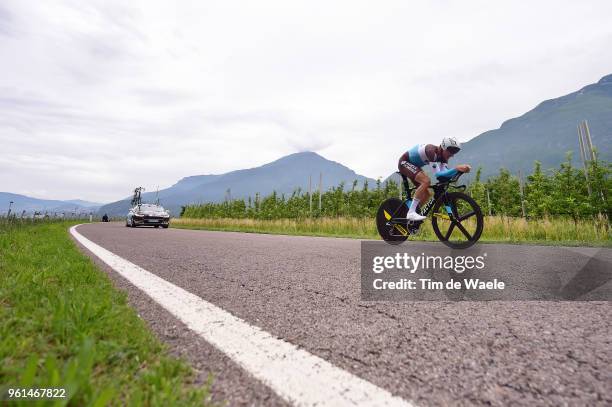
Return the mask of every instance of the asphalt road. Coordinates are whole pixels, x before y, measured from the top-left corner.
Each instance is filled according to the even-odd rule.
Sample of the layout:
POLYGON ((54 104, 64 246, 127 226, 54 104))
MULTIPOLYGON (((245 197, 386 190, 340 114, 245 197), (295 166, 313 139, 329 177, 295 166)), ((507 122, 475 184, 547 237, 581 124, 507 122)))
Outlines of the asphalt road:
MULTIPOLYGON (((116 223, 79 225, 78 231, 93 242, 254 325, 419 406, 450 405, 612 405, 612 303, 601 301, 507 301, 479 302, 475 301, 369 302, 360 300, 360 240, 146 228, 132 229, 116 223)), ((94 259, 118 285, 128 291, 130 301, 161 339, 169 345, 173 353, 187 358, 199 373, 199 380, 204 381, 211 372, 214 376, 214 399, 229 401, 229 405, 287 405, 283 400, 106 266, 94 259)), ((487 245, 488 257, 496 259, 510 270, 525 273, 534 265, 571 264, 578 258, 595 258, 601 268, 612 264, 612 250, 505 245, 487 245)), ((439 248, 439 243, 411 243, 417 251, 439 248)))

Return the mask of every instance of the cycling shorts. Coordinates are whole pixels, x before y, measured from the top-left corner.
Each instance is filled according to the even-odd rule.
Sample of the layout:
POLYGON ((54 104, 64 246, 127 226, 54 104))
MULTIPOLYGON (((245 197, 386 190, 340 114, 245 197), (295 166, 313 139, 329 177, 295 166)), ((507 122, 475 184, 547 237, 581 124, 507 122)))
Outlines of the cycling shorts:
POLYGON ((423 171, 421 168, 411 163, 408 158, 408 154, 404 153, 400 158, 398 164, 398 169, 400 173, 410 179, 417 188, 420 184, 416 181, 416 177, 418 173, 423 171))

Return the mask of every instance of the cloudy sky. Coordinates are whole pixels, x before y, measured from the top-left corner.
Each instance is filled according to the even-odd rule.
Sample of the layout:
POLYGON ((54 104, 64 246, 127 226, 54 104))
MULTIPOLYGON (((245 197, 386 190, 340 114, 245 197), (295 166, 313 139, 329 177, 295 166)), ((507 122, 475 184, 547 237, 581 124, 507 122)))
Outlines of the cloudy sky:
POLYGON ((543 100, 567 94, 612 73, 612 3, 608 1, 355 1, 164 1, 64 1, 0 0, 0 190, 51 199, 84 199, 107 203, 127 196, 137 184, 150 190, 166 187, 185 176, 254 167, 294 152, 312 150, 370 177, 386 176, 395 169, 398 156, 415 142, 437 142, 448 134, 465 141, 527 111, 543 100))

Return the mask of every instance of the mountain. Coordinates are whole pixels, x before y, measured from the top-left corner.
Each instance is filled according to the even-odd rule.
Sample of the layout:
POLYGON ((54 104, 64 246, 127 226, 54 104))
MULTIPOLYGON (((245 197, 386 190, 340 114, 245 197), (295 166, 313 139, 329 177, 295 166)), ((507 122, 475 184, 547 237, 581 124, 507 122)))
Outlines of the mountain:
MULTIPOLYGON (((275 191, 281 194, 290 194, 299 187, 304 191, 308 189, 309 177, 312 176, 312 189, 317 190, 319 181, 319 173, 323 174, 322 189, 326 190, 343 182, 350 187, 356 179, 360 188, 366 180, 372 185, 375 180, 357 174, 352 170, 336 162, 328 160, 314 152, 303 152, 289 155, 267 164, 255 168, 238 170, 219 175, 200 175, 183 178, 174 185, 157 193, 153 192, 144 193, 142 197, 144 202, 154 202, 158 196, 161 204, 175 216, 179 215, 181 206, 192 203, 207 202, 217 202, 225 200, 229 189, 232 199, 254 197, 257 192, 263 197, 275 191)), ((121 216, 126 214, 130 206, 130 198, 102 206, 98 213, 114 216, 121 216)))
POLYGON ((77 205, 82 207, 89 208, 95 208, 97 209, 103 205, 102 203, 91 202, 78 199, 73 199, 75 200, 66 200, 62 202, 64 202, 77 205))
POLYGON ((593 144, 598 151, 601 158, 612 162, 612 85, 612 74, 604 77, 599 82, 587 86, 577 91, 561 97, 545 101, 521 116, 504 122, 499 129, 487 131, 465 143, 462 152, 451 162, 469 163, 475 168, 482 165, 484 178, 498 173, 500 167, 505 167, 515 173, 520 169, 525 174, 531 173, 536 160, 542 162, 543 168, 557 168, 565 159, 566 151, 573 151, 573 161, 575 166, 581 165, 577 127, 582 120, 588 120, 593 144))
POLYGON ((12 213, 21 214, 24 210, 30 214, 36 211, 43 212, 47 212, 51 214, 54 212, 74 212, 76 207, 76 212, 87 212, 96 211, 101 204, 79 200, 61 201, 63 200, 47 200, 34 198, 22 195, 5 192, 0 192, 0 214, 7 214, 11 200, 13 203, 11 209, 12 213))

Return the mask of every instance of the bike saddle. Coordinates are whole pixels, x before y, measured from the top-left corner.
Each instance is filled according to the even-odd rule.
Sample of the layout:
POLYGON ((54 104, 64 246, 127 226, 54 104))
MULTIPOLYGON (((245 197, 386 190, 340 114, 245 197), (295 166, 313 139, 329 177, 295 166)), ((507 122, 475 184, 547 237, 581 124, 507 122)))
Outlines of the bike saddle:
POLYGON ((408 179, 405 175, 398 171, 395 172, 395 173, 400 175, 401 176, 403 180, 407 180, 408 179))

